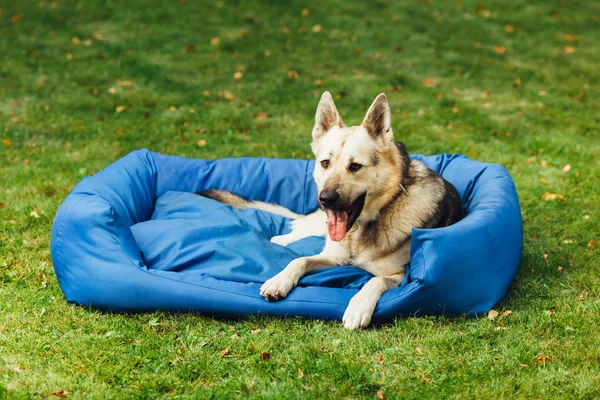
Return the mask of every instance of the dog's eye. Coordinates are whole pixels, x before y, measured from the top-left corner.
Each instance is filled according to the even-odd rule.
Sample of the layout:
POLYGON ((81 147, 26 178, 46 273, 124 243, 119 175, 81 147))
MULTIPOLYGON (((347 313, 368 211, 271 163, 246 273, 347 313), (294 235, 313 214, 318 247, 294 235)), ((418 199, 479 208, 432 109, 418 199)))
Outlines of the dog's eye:
POLYGON ((329 167, 330 163, 330 161, 328 160, 324 160, 320 162, 321 166, 325 169, 327 169, 329 167))
POLYGON ((354 172, 356 172, 360 170, 363 166, 363 165, 356 163, 351 163, 349 167, 349 171, 354 172))

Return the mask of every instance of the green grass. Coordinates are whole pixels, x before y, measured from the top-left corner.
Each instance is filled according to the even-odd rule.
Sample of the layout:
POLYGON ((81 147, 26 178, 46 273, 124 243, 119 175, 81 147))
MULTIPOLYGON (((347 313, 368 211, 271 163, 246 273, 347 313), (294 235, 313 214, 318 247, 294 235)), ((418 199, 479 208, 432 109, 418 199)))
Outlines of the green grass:
POLYGON ((600 110, 600 3, 591 1, 506 1, 305 2, 249 1, 239 2, 60 1, 0 1, 0 313, 0 398, 35 398, 66 390, 71 398, 241 397, 376 397, 379 390, 391 397, 538 398, 600 398, 600 110), (494 308, 512 313, 495 319, 403 318, 381 328, 349 333, 336 323, 294 319, 254 318, 236 321, 215 320, 192 314, 115 315, 65 303, 54 274, 48 245, 52 220, 62 200, 81 178, 94 173, 134 149, 145 147, 157 152, 207 159, 235 156, 308 158, 311 126, 318 98, 324 89, 332 92, 346 123, 358 123, 376 94, 385 91, 393 109, 395 134, 415 153, 459 152, 476 159, 504 164, 517 182, 526 237, 520 271, 507 297, 494 308), (546 192, 564 195, 565 200, 543 200, 546 192), (542 354, 551 357, 545 364, 535 363, 542 354))

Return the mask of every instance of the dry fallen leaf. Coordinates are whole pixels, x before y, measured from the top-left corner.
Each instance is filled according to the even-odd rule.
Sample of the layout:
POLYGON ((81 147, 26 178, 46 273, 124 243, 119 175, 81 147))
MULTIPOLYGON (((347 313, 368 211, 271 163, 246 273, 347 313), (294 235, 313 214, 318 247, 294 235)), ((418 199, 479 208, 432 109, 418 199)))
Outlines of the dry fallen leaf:
POLYGON ((205 139, 201 139, 197 141, 197 146, 200 147, 205 147, 207 145, 207 141, 205 139))
POLYGON ((321 86, 323 83, 323 81, 321 80, 317 80, 313 83, 317 86, 321 86))
POLYGON ((541 183, 546 184, 548 184, 548 181, 546 179, 542 178, 540 179, 541 183))
POLYGON ((540 365, 544 365, 548 362, 551 361, 551 357, 545 354, 541 354, 541 355, 535 358, 535 362, 540 365))
POLYGON ((527 164, 529 164, 533 163, 536 159, 535 157, 529 157, 526 161, 527 164))
POLYGON ((220 38, 216 37, 213 37, 210 41, 210 45, 215 46, 216 46, 220 44, 220 38))
POLYGON ((529 368, 529 365, 525 364, 520 364, 520 368, 525 369, 525 368, 529 368))
POLYGON ((588 243, 588 247, 591 248, 595 248, 596 246, 596 241, 594 240, 589 240, 588 243))
POLYGON ((415 349, 418 354, 421 355, 423 353, 421 348, 420 348, 418 345, 415 349))
POLYGON ((221 352, 219 356, 219 358, 222 358, 229 355, 230 353, 229 348, 227 348, 221 352))
POLYGON ((261 360, 262 360, 266 361, 270 359, 271 357, 270 353, 266 352, 262 352, 260 356, 261 360))
POLYGON ((256 119, 259 120, 263 120, 268 118, 268 114, 266 112, 262 112, 262 111, 256 114, 256 119))
POLYGON ((419 379, 423 381, 427 382, 431 381, 431 378, 426 376, 427 375, 421 375, 419 379))
POLYGON ((584 292, 581 292, 579 296, 578 295, 578 300, 581 301, 585 300, 587 296, 588 295, 584 292))
POLYGON ((307 17, 310 13, 309 9, 305 9, 307 8, 303 9, 301 12, 301 14, 303 17, 307 17))
POLYGON ((231 101, 235 99, 235 95, 229 91, 225 90, 224 92, 223 90, 223 95, 226 99, 231 101))
POLYGON ((427 87, 435 87, 436 85, 435 80, 434 82, 432 78, 427 77, 422 80, 423 85, 425 85, 427 87))
POLYGON ((378 399, 382 400, 386 397, 385 396, 384 392, 380 390, 379 392, 378 390, 376 395, 378 399))
POLYGON ((548 167, 548 162, 545 160, 541 160, 540 165, 545 168, 548 167))
POLYGON ((512 311, 510 310, 508 310, 502 313, 503 317, 507 317, 511 315, 512 313, 512 311))
POLYGON ((575 96, 575 98, 579 100, 583 98, 584 97, 584 93, 582 92, 578 92, 575 96))
POLYGON ((321 25, 314 25, 312 28, 312 32, 316 33, 320 32, 322 28, 321 25))
POLYGON ((62 391, 52 393, 52 395, 57 396, 55 397, 63 398, 69 396, 70 393, 66 390, 62 389, 64 390, 60 390, 62 391))
POLYGON ((298 369, 298 379, 302 379, 304 376, 304 374, 302 370, 300 369, 298 369))
POLYGON ((12 23, 16 23, 19 22, 19 21, 21 17, 19 15, 15 15, 10 18, 10 19, 12 23))
POLYGON ((255 329, 251 331, 252 334, 256 334, 262 331, 260 330, 262 329, 257 328, 259 329, 255 329))
POLYGON ((293 70, 289 71, 288 71, 287 75, 288 79, 293 79, 299 77, 299 73, 297 71, 293 70))
POLYGON ((494 320, 498 315, 499 314, 498 311, 491 309, 488 313, 488 317, 487 315, 488 320, 494 320))
POLYGON ((115 109, 116 112, 119 113, 125 111, 126 107, 124 106, 117 106, 115 109))
POLYGON ((560 194, 552 194, 554 193, 545 192, 542 197, 544 197, 542 198, 547 201, 558 200, 563 201, 566 199, 560 194))
POLYGON ((505 53, 506 49, 505 47, 501 45, 496 45, 494 49, 497 54, 501 55, 505 53))
POLYGON ((35 218, 40 218, 40 217, 36 210, 32 210, 29 215, 35 218))
POLYGON ((132 86, 134 83, 134 81, 132 80, 117 80, 117 84, 121 86, 132 86))
POLYGON ((484 9, 483 6, 479 5, 475 10, 478 14, 487 19, 488 18, 491 16, 491 11, 489 10, 484 9))
POLYGON ((571 165, 570 164, 566 164, 562 169, 562 172, 566 173, 566 172, 570 171, 571 167, 571 165))
POLYGON ((512 25, 508 24, 504 27, 505 32, 510 33, 514 31, 514 27, 512 25))
POLYGON ((8 139, 1 139, 1 142, 6 146, 12 146, 12 141, 8 139))
POLYGON ((564 48, 564 52, 567 54, 571 54, 575 52, 576 50, 576 48, 572 46, 567 46, 564 48))
POLYGON ((570 34, 565 34, 564 33, 563 38, 565 41, 569 41, 570 42, 575 40, 575 36, 570 34))
POLYGON ((243 75, 242 72, 235 72, 233 76, 234 80, 238 80, 242 79, 243 75))
POLYGON ((381 355, 376 355, 374 356, 375 360, 376 360, 380 363, 378 364, 382 364, 384 363, 383 359, 381 355))
POLYGON ((521 86, 522 82, 523 81, 519 78, 517 78, 513 84, 513 88, 519 88, 521 86))

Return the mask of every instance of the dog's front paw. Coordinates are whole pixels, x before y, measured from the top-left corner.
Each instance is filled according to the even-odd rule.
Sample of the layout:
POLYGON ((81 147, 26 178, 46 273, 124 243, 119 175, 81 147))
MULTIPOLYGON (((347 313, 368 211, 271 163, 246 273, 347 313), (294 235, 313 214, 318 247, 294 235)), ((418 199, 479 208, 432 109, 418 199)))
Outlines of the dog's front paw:
POLYGON ((269 301, 278 300, 287 296, 288 293, 296 286, 297 282, 284 270, 272 278, 268 280, 261 286, 260 290, 260 294, 265 300, 269 301))
POLYGON ((287 235, 283 235, 273 236, 270 241, 273 243, 278 244, 282 246, 286 246, 294 241, 294 239, 291 234, 285 234, 287 235))
POLYGON ((353 330, 365 328, 370 324, 372 315, 374 311, 377 301, 375 298, 375 302, 363 293, 359 292, 351 299, 342 319, 344 328, 353 330))

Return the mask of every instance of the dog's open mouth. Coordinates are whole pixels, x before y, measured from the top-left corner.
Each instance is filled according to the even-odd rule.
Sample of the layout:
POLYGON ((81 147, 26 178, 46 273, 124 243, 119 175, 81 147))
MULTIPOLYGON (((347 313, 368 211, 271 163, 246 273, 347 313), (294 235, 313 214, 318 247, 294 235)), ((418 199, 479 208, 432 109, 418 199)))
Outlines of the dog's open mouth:
POLYGON ((360 196, 351 204, 350 208, 344 211, 337 211, 329 209, 325 210, 327 215, 327 224, 329 237, 334 241, 341 241, 356 221, 364 206, 366 196, 366 192, 360 196))

